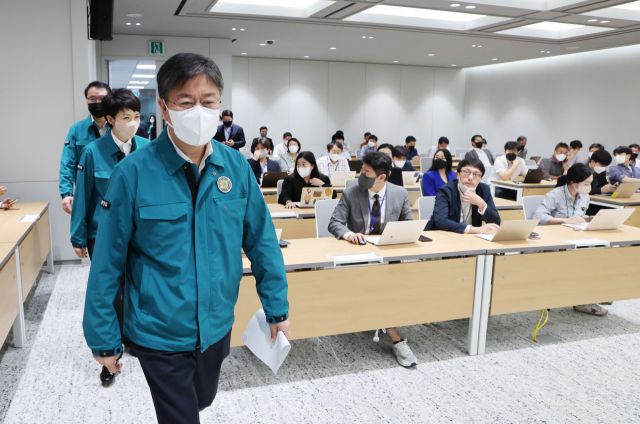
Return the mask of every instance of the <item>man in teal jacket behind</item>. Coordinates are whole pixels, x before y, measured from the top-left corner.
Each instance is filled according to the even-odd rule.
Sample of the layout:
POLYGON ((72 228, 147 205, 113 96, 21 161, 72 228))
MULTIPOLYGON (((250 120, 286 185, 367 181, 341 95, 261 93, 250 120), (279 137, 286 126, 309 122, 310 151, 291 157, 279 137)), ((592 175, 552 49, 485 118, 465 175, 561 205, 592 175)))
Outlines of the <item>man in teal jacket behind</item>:
POLYGON ((199 423, 199 411, 210 405, 215 397, 222 360, 229 354, 230 338, 242 272, 242 249, 251 262, 257 290, 274 340, 279 329, 289 338, 289 328, 286 274, 274 227, 265 202, 248 162, 240 152, 219 143, 210 142, 217 128, 223 80, 219 69, 211 59, 196 54, 180 53, 167 60, 157 74, 159 103, 168 126, 150 145, 127 156, 113 170, 105 198, 101 203, 102 210, 87 290, 83 326, 86 340, 97 361, 114 373, 122 367, 115 362, 123 347, 113 302, 120 276, 125 273, 124 335, 131 341, 131 350, 139 360, 150 388, 159 423, 199 423))

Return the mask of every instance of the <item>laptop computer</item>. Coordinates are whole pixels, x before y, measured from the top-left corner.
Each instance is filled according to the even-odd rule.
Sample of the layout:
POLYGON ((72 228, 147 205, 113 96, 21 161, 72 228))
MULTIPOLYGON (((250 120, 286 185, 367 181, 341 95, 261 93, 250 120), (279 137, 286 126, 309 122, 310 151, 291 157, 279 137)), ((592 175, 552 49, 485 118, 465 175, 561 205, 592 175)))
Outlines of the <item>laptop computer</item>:
POLYGON ((415 185, 418 180, 420 173, 417 171, 403 171, 402 173, 403 181, 403 185, 407 186, 408 185, 415 185))
POLYGON ((332 199, 334 190, 330 187, 303 187, 301 195, 301 202, 295 202, 295 205, 300 208, 310 208, 314 207, 316 202, 322 200, 327 200, 332 199))
POLYGON ((520 241, 527 240, 531 234, 532 230, 538 225, 539 220, 508 220, 502 222, 498 231, 494 234, 475 234, 475 236, 492 242, 505 241, 520 241))
POLYGON ((609 196, 612 198, 629 198, 633 196, 637 191, 640 187, 640 183, 624 183, 620 184, 614 193, 603 193, 602 196, 609 196))
POLYGON ((331 182, 332 187, 344 187, 346 184, 346 180, 355 178, 357 172, 353 171, 348 171, 350 172, 336 172, 332 173, 330 178, 331 182))
POLYGON ((592 219, 589 223, 581 224, 562 224, 565 226, 571 227, 577 230, 613 230, 622 227, 636 209, 628 208, 626 209, 601 209, 592 219))
POLYGON ((288 174, 287 172, 264 172, 261 188, 272 188, 277 187, 277 182, 286 178, 288 174))
POLYGON ((360 160, 349 160, 349 165, 350 171, 355 171, 356 173, 360 173, 362 166, 363 162, 360 160))
POLYGON ((538 164, 540 160, 543 157, 539 156, 533 156, 529 158, 531 159, 529 160, 532 160, 536 162, 538 164))
POLYGON ((379 246, 399 244, 412 243, 417 242, 427 224, 428 220, 412 220, 408 221, 400 221, 388 222, 380 236, 365 236, 367 242, 379 246))
POLYGON ((538 169, 530 169, 525 177, 526 178, 522 181, 514 181, 515 183, 522 184, 537 184, 541 182, 543 177, 543 173, 542 170, 538 169))
POLYGON ((421 196, 421 191, 414 190, 406 192, 408 193, 409 204, 412 206, 415 205, 418 200, 421 196))

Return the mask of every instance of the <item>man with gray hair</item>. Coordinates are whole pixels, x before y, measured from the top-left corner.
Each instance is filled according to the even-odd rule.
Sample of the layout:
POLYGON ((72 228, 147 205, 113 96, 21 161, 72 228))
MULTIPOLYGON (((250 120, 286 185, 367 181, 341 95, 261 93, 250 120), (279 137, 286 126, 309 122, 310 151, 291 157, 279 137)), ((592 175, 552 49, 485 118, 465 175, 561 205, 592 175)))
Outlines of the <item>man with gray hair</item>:
POLYGON ((227 145, 210 141, 217 128, 223 79, 219 69, 211 59, 193 53, 182 53, 169 58, 157 74, 159 105, 168 126, 153 143, 130 154, 113 169, 108 189, 101 203, 102 210, 87 290, 83 323, 85 338, 97 361, 115 374, 123 367, 117 360, 122 351, 122 342, 113 302, 121 275, 125 275, 124 335, 131 341, 131 353, 138 358, 149 386, 159 423, 199 423, 199 411, 211 405, 216 395, 221 364, 228 355, 236 301, 243 272, 241 250, 250 259, 258 293, 274 340, 279 330, 290 337, 289 328, 286 274, 274 227, 252 170, 242 154, 227 145))

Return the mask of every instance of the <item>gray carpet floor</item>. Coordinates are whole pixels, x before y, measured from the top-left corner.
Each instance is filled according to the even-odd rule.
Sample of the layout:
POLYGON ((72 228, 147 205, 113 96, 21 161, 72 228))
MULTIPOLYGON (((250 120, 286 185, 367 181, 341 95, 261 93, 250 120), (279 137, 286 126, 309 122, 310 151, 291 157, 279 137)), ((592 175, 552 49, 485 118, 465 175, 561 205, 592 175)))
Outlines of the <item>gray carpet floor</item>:
MULTIPOLYGON (((409 342, 420 364, 412 369, 404 369, 397 364, 385 335, 378 344, 372 341, 373 332, 368 332, 294 341, 289 356, 276 376, 244 347, 232 348, 230 356, 223 365, 218 395, 213 405, 201 413, 202 423, 629 423, 640 423, 640 300, 615 302, 607 317, 599 318, 576 313, 569 308, 551 310, 549 322, 542 331, 560 339, 556 344, 535 345, 529 335, 540 317, 538 312, 489 317, 487 352, 484 356, 468 357, 465 346, 468 319, 400 328, 400 332, 409 342)), ((104 390, 98 380, 99 369, 84 341, 81 324, 88 266, 58 266, 53 275, 43 274, 26 309, 28 345, 21 349, 8 347, 0 363, 0 421, 7 424, 28 423, 154 423, 155 415, 149 390, 137 360, 129 355, 123 358, 124 368, 113 387, 104 390)))

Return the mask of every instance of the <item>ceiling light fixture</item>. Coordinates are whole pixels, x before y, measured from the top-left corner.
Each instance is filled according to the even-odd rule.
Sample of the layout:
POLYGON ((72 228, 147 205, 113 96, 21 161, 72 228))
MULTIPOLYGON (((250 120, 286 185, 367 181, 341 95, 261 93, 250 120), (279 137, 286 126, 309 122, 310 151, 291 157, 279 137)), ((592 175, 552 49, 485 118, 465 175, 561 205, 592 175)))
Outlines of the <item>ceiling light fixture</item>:
POLYGON ((247 53, 241 53, 241 55, 247 55, 247 53))
POLYGON ((432 57, 433 56, 435 55, 433 54, 428 54, 428 56, 432 57))
POLYGON ((336 50, 336 48, 334 47, 330 47, 330 50, 336 50))
POLYGON ((241 27, 240 31, 244 31, 246 29, 242 28, 241 27))
POLYGON ((304 56, 304 58, 309 58, 311 56, 304 56))
POLYGON ((394 61, 393 62, 393 63, 397 63, 400 62, 396 60, 394 61))
POLYGON ((604 21, 601 21, 599 22, 604 24, 605 23, 610 23, 610 21, 606 20, 602 20, 604 21))
POLYGON ((136 67, 136 69, 156 69, 156 65, 154 64, 138 64, 136 67))
POLYGON ((451 4, 450 7, 460 7, 460 4, 454 3, 455 4, 451 4))
POLYGON ((547 54, 551 52, 550 51, 546 51, 547 54))
POLYGON ((440 20, 456 22, 467 22, 485 17, 485 15, 465 13, 461 12, 445 11, 407 7, 384 5, 377 5, 372 8, 367 9, 355 16, 372 14, 377 15, 426 19, 440 20))
POLYGON ((127 86, 127 89, 144 89, 144 86, 127 86))
POLYGON ((232 31, 236 31, 236 28, 232 28, 232 31))
POLYGON ((472 47, 476 47, 476 45, 472 45, 472 47))
POLYGON ((368 37, 366 36, 362 36, 363 39, 366 39, 368 37))
POLYGON ((475 9, 476 7, 477 6, 470 5, 465 7, 467 9, 475 9))
POLYGON ((155 78, 155 75, 151 75, 137 74, 133 74, 132 77, 133 78, 151 79, 155 78))
POLYGON ((454 67, 458 66, 455 64, 450 65, 453 67, 454 67))
POLYGON ((499 59, 496 58, 494 58, 490 60, 494 61, 497 61, 499 59))
MULTIPOLYGON (((318 0, 218 0, 216 4, 232 4, 243 5, 266 6, 277 7, 300 8, 305 8, 317 3, 318 0)), ((212 11, 214 11, 212 7, 212 11)))
POLYGON ((128 14, 125 16, 132 17, 142 17, 142 15, 137 13, 130 13, 132 14, 128 14))
POLYGON ((262 43, 258 45, 262 46, 266 46, 266 44, 264 43, 262 43))
POLYGON ((371 37, 370 35, 369 39, 373 39, 372 35, 371 37))
POLYGON ((142 24, 140 23, 136 23, 137 26, 140 26, 142 24))
POLYGON ((589 19, 588 22, 598 22, 598 19, 589 19))

